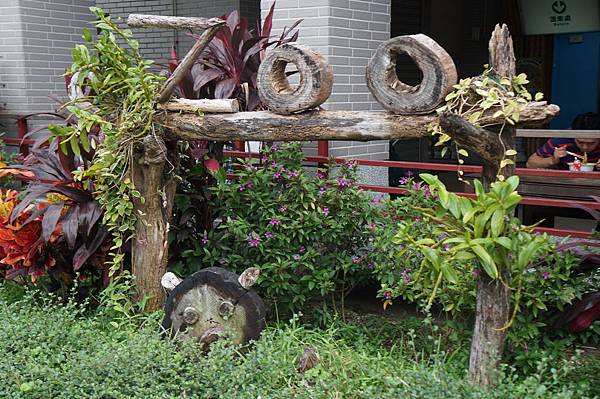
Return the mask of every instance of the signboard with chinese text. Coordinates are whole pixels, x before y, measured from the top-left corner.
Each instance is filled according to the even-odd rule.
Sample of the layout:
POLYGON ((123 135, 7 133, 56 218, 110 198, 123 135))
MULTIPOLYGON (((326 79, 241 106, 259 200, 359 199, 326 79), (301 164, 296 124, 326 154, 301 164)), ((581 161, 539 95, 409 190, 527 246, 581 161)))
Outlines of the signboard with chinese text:
POLYGON ((523 30, 526 35, 600 31, 600 0, 519 0, 523 30))

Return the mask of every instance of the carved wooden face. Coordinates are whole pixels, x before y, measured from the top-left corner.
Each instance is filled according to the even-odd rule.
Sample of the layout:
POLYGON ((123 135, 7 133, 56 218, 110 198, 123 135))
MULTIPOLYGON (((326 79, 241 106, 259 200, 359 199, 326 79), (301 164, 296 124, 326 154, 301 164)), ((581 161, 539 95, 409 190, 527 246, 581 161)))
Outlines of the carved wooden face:
POLYGON ((191 339, 200 343, 206 348, 217 339, 225 339, 235 344, 241 344, 258 337, 265 324, 264 315, 264 306, 261 299, 253 290, 244 288, 238 281, 238 275, 218 267, 211 267, 200 271, 187 278, 177 285, 168 297, 165 307, 165 318, 163 322, 163 327, 171 332, 171 337, 178 340, 187 340, 191 339))

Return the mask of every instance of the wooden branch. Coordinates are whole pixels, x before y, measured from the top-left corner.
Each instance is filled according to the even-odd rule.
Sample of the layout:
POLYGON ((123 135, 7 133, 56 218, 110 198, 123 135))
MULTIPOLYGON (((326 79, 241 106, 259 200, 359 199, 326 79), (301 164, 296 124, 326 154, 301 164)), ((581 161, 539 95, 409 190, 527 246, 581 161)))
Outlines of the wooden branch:
POLYGON ((183 30, 187 29, 199 31, 208 29, 212 27, 223 25, 226 22, 218 18, 209 18, 185 17, 163 16, 136 14, 130 14, 127 21, 128 26, 132 27, 147 28, 157 28, 176 29, 183 30))
MULTIPOLYGON (((157 115, 157 121, 172 130, 171 135, 178 139, 187 140, 204 139, 218 141, 243 140, 262 141, 278 141, 351 140, 357 141, 407 139, 428 136, 427 126, 436 120, 437 114, 402 116, 380 111, 316 111, 284 116, 265 111, 241 112, 227 115, 207 114, 202 116, 172 112, 168 112, 157 115)), ((531 103, 521 114, 521 121, 545 121, 558 113, 558 107, 541 103, 531 103)), ((502 119, 491 116, 483 118, 487 124, 502 124, 502 119)))
POLYGON ((205 30, 190 50, 183 59, 170 77, 166 81, 158 99, 158 103, 163 103, 169 100, 178 84, 183 80, 201 54, 209 43, 219 30, 224 26, 225 22, 221 21, 220 23, 205 30))
POLYGON ((158 104, 158 109, 163 110, 177 112, 184 112, 197 114, 200 113, 232 113, 239 112, 239 104, 237 100, 233 99, 203 99, 195 100, 179 98, 170 101, 163 104, 158 104))
POLYGON ((457 114, 449 113, 445 113, 440 116, 440 125, 444 131, 451 132, 452 139, 461 147, 465 148, 470 152, 478 155, 487 163, 491 165, 497 165, 503 159, 504 149, 500 140, 497 134, 490 131, 473 125, 465 120, 457 114))

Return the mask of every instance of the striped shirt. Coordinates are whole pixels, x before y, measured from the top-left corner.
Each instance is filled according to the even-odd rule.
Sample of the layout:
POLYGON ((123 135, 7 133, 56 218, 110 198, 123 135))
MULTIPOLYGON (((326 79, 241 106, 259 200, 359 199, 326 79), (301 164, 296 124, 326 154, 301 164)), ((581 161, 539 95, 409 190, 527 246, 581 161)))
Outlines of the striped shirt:
MULTIPOLYGON (((556 138, 548 140, 542 147, 540 147, 536 152, 538 156, 545 158, 553 157, 554 151, 556 147, 566 147, 567 151, 583 155, 583 153, 576 144, 575 139, 569 138, 556 138)), ((600 145, 593 151, 587 153, 589 163, 596 163, 600 158, 600 145)), ((568 163, 573 162, 575 157, 571 155, 568 155, 560 159, 560 163, 556 166, 560 169, 568 169, 568 163)))

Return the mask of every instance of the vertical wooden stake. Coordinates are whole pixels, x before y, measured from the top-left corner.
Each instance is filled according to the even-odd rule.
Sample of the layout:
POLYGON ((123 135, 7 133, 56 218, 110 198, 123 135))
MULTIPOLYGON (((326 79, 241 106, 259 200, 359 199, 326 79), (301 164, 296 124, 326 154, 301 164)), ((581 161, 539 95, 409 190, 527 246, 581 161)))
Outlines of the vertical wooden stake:
MULTIPOLYGON (((497 381, 497 369, 503 353, 507 330, 502 327, 505 327, 510 318, 510 291, 508 287, 510 283, 510 275, 505 271, 501 277, 503 281, 491 279, 487 274, 481 273, 478 280, 477 291, 476 317, 470 354, 469 373, 471 382, 485 388, 493 386, 497 381)), ((515 75, 516 71, 512 39, 506 25, 501 26, 497 25, 493 33, 489 44, 490 60, 490 65, 498 76, 510 78, 515 75)), ((489 190, 490 184, 495 181, 499 166, 494 164, 483 164, 482 181, 485 188, 489 190)), ((515 148, 516 129, 511 125, 505 125, 501 136, 506 150, 515 148)), ((499 172, 506 178, 514 174, 514 165, 508 165, 499 172)))

